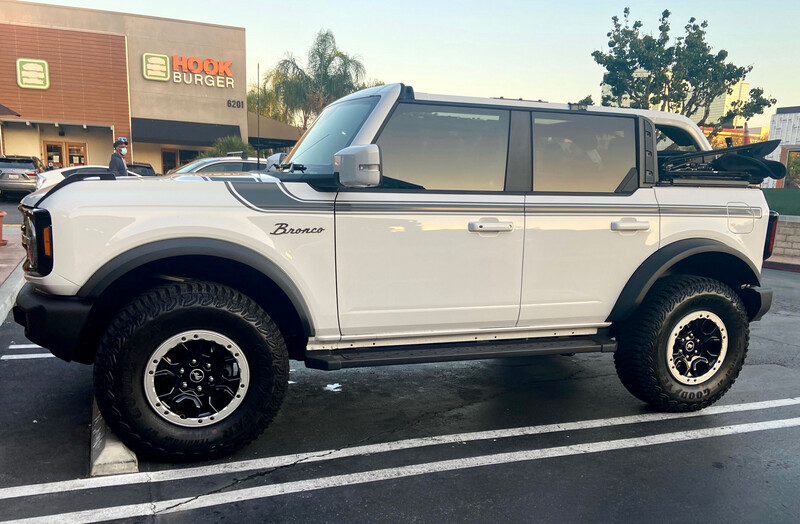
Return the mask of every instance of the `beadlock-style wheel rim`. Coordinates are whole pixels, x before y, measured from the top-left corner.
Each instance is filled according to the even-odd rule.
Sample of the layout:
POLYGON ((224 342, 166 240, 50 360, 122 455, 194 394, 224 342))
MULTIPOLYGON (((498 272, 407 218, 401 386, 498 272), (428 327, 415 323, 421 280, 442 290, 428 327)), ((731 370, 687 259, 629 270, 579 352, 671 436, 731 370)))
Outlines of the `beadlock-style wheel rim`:
POLYGON ((698 311, 689 314, 680 319, 672 331, 668 343, 666 356, 668 369, 672 377, 677 381, 686 385, 695 385, 703 383, 715 375, 724 362, 728 345, 728 335, 725 325, 719 316, 709 311, 698 311))
POLYGON ((249 386, 249 369, 247 361, 241 349, 229 338, 216 332, 200 330, 191 330, 176 335, 163 342, 150 356, 144 374, 144 387, 147 400, 151 407, 160 417, 178 426, 193 427, 213 425, 231 415, 243 402, 249 386))

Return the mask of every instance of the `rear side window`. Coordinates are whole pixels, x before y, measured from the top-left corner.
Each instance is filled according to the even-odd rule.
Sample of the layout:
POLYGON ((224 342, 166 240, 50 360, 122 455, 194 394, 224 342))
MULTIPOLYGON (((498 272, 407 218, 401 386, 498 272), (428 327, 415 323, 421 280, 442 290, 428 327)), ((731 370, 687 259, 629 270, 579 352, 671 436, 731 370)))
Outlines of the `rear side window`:
POLYGON ((240 160, 235 162, 222 162, 210 165, 197 170, 197 172, 202 173, 214 173, 235 172, 239 172, 243 171, 243 164, 240 160))
POLYGON ((569 192, 612 193, 623 187, 629 186, 629 179, 637 176, 637 140, 635 120, 631 118, 565 113, 534 113, 533 135, 534 191, 551 192, 569 192))
POLYGON ((488 109, 468 107, 401 103, 396 108, 376 142, 380 146, 384 180, 382 186, 388 188, 465 191, 504 191, 510 114, 507 110, 488 109))

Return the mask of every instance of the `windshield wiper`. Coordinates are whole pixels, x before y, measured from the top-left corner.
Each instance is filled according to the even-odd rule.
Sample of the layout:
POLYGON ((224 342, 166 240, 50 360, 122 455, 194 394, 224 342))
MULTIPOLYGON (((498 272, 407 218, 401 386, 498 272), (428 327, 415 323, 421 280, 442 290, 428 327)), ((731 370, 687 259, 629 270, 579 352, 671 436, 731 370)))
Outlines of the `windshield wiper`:
POLYGON ((290 163, 286 164, 280 164, 280 169, 287 170, 290 172, 294 172, 296 170, 301 172, 302 174, 307 169, 304 165, 296 163, 290 163))

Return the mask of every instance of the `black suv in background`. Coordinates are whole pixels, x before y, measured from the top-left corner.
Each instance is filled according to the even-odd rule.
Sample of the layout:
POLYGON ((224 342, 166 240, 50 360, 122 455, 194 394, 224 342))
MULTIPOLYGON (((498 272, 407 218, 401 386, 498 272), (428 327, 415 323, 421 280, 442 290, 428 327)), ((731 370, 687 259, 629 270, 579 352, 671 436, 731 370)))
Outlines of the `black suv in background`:
POLYGON ((45 168, 42 162, 37 157, 12 155, 10 156, 0 156, 0 196, 5 197, 10 194, 29 193, 36 189, 37 174, 43 172, 45 168))

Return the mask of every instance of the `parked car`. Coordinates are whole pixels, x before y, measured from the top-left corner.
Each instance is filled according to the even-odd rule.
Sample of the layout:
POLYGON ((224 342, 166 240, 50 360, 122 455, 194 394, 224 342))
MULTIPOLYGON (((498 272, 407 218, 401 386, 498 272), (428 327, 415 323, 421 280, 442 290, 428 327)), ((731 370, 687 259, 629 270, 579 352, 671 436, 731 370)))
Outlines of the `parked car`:
MULTIPOLYGON (((87 165, 83 166, 76 166, 47 171, 38 174, 35 184, 36 189, 52 186, 71 176, 78 175, 93 175, 110 174, 111 172, 107 166, 99 165, 87 165)), ((139 174, 129 169, 127 178, 143 178, 139 174)))
POLYGON ((170 174, 178 174, 201 173, 205 174, 247 172, 267 169, 267 161, 263 158, 250 157, 242 158, 238 156, 226 156, 224 157, 209 157, 196 160, 171 171, 170 174))
POLYGON ((129 171, 131 171, 141 176, 158 176, 151 164, 142 162, 132 162, 127 165, 129 171))
POLYGON ((14 156, 0 156, 0 192, 4 198, 9 194, 29 193, 36 189, 37 175, 45 170, 43 163, 36 157, 30 156, 14 156))

